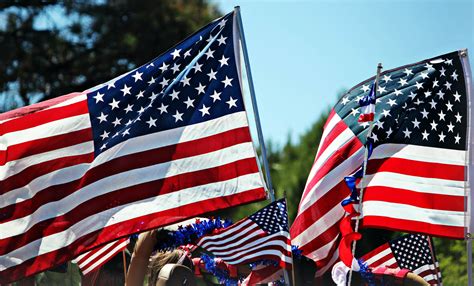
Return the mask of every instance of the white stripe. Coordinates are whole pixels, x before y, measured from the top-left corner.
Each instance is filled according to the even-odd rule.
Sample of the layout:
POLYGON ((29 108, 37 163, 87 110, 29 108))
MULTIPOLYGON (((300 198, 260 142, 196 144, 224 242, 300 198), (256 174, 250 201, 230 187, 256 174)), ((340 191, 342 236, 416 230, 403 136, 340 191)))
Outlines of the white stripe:
POLYGON ((82 114, 80 115, 74 116, 49 122, 30 128, 12 132, 4 134, 0 138, 0 150, 7 150, 7 147, 22 143, 28 142, 34 140, 46 138, 57 135, 65 134, 84 129, 91 128, 91 122, 90 124, 89 114, 82 114))
POLYGON ((339 258, 339 252, 337 248, 336 251, 334 251, 333 255, 327 264, 320 269, 317 270, 315 274, 315 277, 319 277, 323 275, 329 268, 333 266, 333 265, 339 258))
POLYGON ((106 262, 107 261, 114 256, 129 243, 128 239, 127 241, 125 241, 115 247, 109 252, 87 268, 83 270, 81 268, 81 270, 84 275, 92 271, 98 266, 102 263, 106 262))
MULTIPOLYGON (((77 168, 71 167, 67 173, 71 181, 81 178, 87 170, 106 162, 114 158, 153 149, 190 141, 210 136, 238 128, 247 126, 245 112, 239 112, 202 123, 160 132, 134 138, 128 140, 111 148, 100 154, 88 168, 81 166, 77 168), (74 175, 73 171, 78 171, 74 175)), ((40 191, 50 186, 67 182, 55 171, 35 179, 37 183, 33 184, 31 183, 24 187, 17 190, 10 191, 4 203, 0 199, 0 207, 14 203, 16 198, 21 198, 22 201, 31 198, 40 191)), ((68 154, 81 154, 80 151, 71 150, 69 146, 65 151, 68 154)), ((42 156, 38 156, 34 158, 36 163, 42 162, 42 156)), ((45 156, 49 160, 54 157, 45 156)), ((13 169, 8 172, 18 172, 13 169)), ((4 195, 1 195, 2 200, 4 195)), ((75 146, 82 146, 80 144, 75 146)))
POLYGON ((93 153, 94 149, 93 141, 89 141, 82 143, 71 146, 53 150, 39 154, 33 154, 33 155, 16 160, 8 162, 4 165, 0 167, 0 180, 4 180, 14 175, 19 173, 27 168, 37 164, 64 157, 81 155, 93 153))
MULTIPOLYGON (((224 245, 229 242, 239 237, 244 236, 248 233, 256 229, 258 230, 258 226, 250 220, 247 220, 237 228, 233 228, 228 232, 224 232, 220 234, 215 237, 213 236, 204 237, 197 245, 207 249, 215 249, 214 246, 224 245), (220 239, 226 236, 231 235, 229 234, 234 234, 224 239, 220 239), (237 235, 233 233, 238 232, 237 235), (242 230, 243 226, 245 228, 242 230)), ((263 231, 259 231, 258 233, 263 233, 263 231)))
POLYGON ((316 250, 306 255, 316 261, 325 259, 326 258, 327 258, 330 253, 330 251, 332 247, 336 242, 339 236, 339 233, 334 239, 327 243, 323 246, 316 250))
POLYGON ((345 212, 343 208, 340 204, 336 204, 332 209, 327 212, 322 216, 314 220, 312 224, 301 233, 292 239, 292 244, 302 247, 313 240, 314 238, 319 236, 328 230, 328 228, 339 222, 343 217, 345 212))
POLYGON ((337 124, 338 123, 342 120, 341 119, 337 113, 335 111, 334 114, 330 121, 327 123, 323 131, 323 133, 321 137, 319 146, 317 151, 316 154, 319 154, 320 149, 322 146, 322 144, 321 144, 326 138, 337 124))
POLYGON ((80 93, 82 94, 78 94, 78 95, 64 101, 55 105, 51 106, 45 109, 50 109, 55 108, 67 106, 78 102, 87 100, 87 94, 85 93, 80 93))
POLYGON ((81 269, 83 267, 112 247, 118 241, 112 241, 112 242, 82 254, 75 259, 76 262, 81 269))
POLYGON ((384 217, 414 221, 437 225, 460 227, 464 227, 464 212, 460 211, 449 211, 443 210, 422 208, 409 205, 394 203, 379 201, 368 201, 363 203, 363 217, 374 216, 379 216, 383 215, 384 217))
MULTIPOLYGON (((238 259, 238 260, 246 258, 248 253, 250 253, 256 250, 259 251, 271 250, 266 248, 272 246, 279 246, 288 251, 291 252, 291 248, 287 243, 277 240, 278 241, 273 240, 269 240, 268 238, 264 240, 262 239, 260 240, 263 244, 256 247, 238 248, 233 250, 238 251, 238 252, 234 254, 224 254, 224 252, 212 251, 216 256, 222 258, 223 260, 231 262, 236 260, 239 257, 243 256, 244 257, 238 259), (265 243, 264 245, 263 243, 264 241, 265 243)), ((284 256, 287 255, 283 253, 279 250, 274 250, 280 252, 280 256, 284 256)), ((251 245, 255 246, 255 244, 251 245)))
POLYGON ((391 249, 389 248, 387 248, 382 251, 371 257, 365 261, 369 266, 373 263, 386 256, 390 254, 391 253, 391 249))
POLYGON ((189 204, 241 193, 253 189, 262 187, 262 183, 260 178, 260 174, 256 173, 242 176, 228 180, 194 187, 175 192, 154 197, 109 209, 88 217, 72 226, 67 230, 47 236, 32 242, 0 257, 0 271, 1 271, 20 264, 25 261, 34 257, 54 251, 69 245, 79 238, 102 228, 124 222, 133 218, 147 215, 185 206, 189 204))
POLYGON ((124 188, 181 174, 219 166, 234 162, 241 159, 254 157, 254 150, 251 142, 236 145, 216 151, 200 155, 149 166, 131 170, 104 178, 86 186, 64 198, 58 201, 51 202, 43 205, 32 214, 21 218, 0 224, 0 239, 15 236, 27 231, 36 224, 42 221, 67 213, 79 205, 98 196, 124 188))
POLYGON ((421 193, 449 195, 456 196, 464 196, 465 188, 465 181, 458 181, 441 179, 429 178, 406 175, 398 173, 386 172, 377 172, 376 174, 368 175, 365 178, 363 184, 359 184, 358 187, 389 187, 409 190, 421 193))
POLYGON ((249 254, 239 259, 230 261, 226 261, 228 264, 235 265, 239 264, 250 259, 257 258, 264 255, 268 255, 277 256, 281 258, 281 260, 288 264, 292 264, 292 261, 290 257, 286 256, 282 256, 281 252, 276 250, 264 250, 251 254, 249 254))
MULTIPOLYGON (((232 245, 225 245, 218 247, 214 247, 212 251, 215 255, 219 257, 225 259, 227 256, 230 260, 233 256, 234 252, 238 252, 238 256, 242 255, 244 250, 261 248, 270 245, 279 245, 287 249, 289 245, 285 241, 277 240, 274 242, 272 242, 275 238, 281 236, 285 237, 289 239, 289 232, 281 231, 276 233, 259 238, 251 242, 252 243, 245 244, 239 247, 234 247, 243 243, 243 240, 238 241, 241 243, 235 243, 232 245)), ((205 248, 210 251, 210 248, 205 248)), ((259 233, 264 233, 263 231, 259 233)), ((291 246, 290 249, 291 252, 291 246)))
POLYGON ((313 188, 308 191, 306 197, 300 202, 299 213, 300 213, 311 207, 319 199, 343 180, 345 176, 356 170, 362 164, 363 160, 364 151, 365 147, 361 147, 348 158, 341 163, 336 167, 329 172, 315 184, 313 188))
POLYGON ((386 143, 378 146, 374 149, 370 159, 398 158, 431 163, 436 163, 453 165, 464 166, 466 165, 466 151, 432 147, 402 144, 390 144, 386 143))
POLYGON ((360 109, 360 111, 361 115, 374 114, 375 110, 375 105, 373 104, 368 104, 370 105, 362 106, 360 109))
POLYGON ((245 221, 229 229, 224 232, 212 236, 205 236, 200 239, 197 244, 197 246, 200 246, 207 245, 208 242, 213 242, 217 240, 218 241, 223 237, 230 235, 228 234, 232 234, 235 232, 241 231, 242 228, 247 228, 247 225, 252 224, 252 221, 248 220, 245 220, 245 221))
POLYGON ((231 248, 235 248, 245 242, 254 239, 253 235, 258 235, 266 233, 261 229, 257 229, 257 232, 254 234, 247 235, 247 232, 249 232, 254 229, 246 229, 245 231, 234 236, 228 238, 221 243, 217 244, 217 243, 208 244, 205 246, 201 246, 204 248, 210 251, 217 251, 222 248, 222 245, 229 242, 236 240, 238 240, 232 243, 228 243, 227 247, 231 248), (242 237, 244 238, 239 238, 242 237))

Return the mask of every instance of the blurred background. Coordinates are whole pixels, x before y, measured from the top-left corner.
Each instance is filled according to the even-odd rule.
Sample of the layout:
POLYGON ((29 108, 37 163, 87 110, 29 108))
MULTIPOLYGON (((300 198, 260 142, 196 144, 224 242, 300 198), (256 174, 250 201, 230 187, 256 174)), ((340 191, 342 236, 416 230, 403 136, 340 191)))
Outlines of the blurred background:
MULTIPOLYGON (((84 90, 106 81, 151 60, 202 26, 216 18, 231 11, 235 5, 240 5, 244 24, 263 129, 267 144, 274 187, 278 198, 286 194, 290 219, 295 217, 298 203, 318 146, 323 126, 330 108, 341 94, 357 83, 375 74, 377 62, 381 62, 388 69, 464 48, 474 51, 474 1, 408 1, 231 1, 141 1, 125 0, 69 1, 36 0, 26 1, 6 0, 0 2, 0 113, 71 92, 84 90)), ((441 266, 444 285, 467 285, 465 245, 463 241, 435 239, 435 245, 441 266)), ((388 240, 394 234, 379 230, 368 230, 359 251, 365 252, 388 240)), ((264 202, 236 208, 221 214, 236 220, 264 206, 264 202)))

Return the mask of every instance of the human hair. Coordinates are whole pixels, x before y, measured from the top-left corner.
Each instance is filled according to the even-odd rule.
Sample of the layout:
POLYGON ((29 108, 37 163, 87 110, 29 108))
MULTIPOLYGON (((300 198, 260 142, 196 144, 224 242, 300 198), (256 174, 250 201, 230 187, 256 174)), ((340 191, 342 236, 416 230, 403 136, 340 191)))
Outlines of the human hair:
MULTIPOLYGON (((156 285, 160 271, 167 264, 173 264, 178 263, 183 256, 187 254, 180 250, 172 250, 174 251, 158 252, 150 258, 149 269, 149 285, 152 286, 156 285)), ((193 271, 193 265, 191 259, 185 257, 181 264, 189 268, 193 271)))

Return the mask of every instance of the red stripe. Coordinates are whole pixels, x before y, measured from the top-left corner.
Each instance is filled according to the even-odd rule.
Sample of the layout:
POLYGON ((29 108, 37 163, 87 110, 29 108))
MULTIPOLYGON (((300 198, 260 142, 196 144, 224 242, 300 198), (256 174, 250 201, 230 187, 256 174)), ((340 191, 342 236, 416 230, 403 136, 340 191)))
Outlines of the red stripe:
POLYGON ((21 187, 28 185, 34 179, 52 172, 54 171, 84 163, 90 163, 94 160, 94 156, 93 152, 88 154, 78 155, 59 158, 33 165, 14 175, 9 177, 5 180, 0 182, 0 195, 1 195, 21 187))
POLYGON ((366 262, 370 259, 384 251, 388 249, 390 250, 390 252, 385 255, 377 260, 369 264, 370 267, 375 268, 381 265, 387 261, 394 257, 393 254, 390 249, 389 245, 390 244, 386 243, 382 245, 373 250, 366 254, 362 257, 362 260, 366 262))
POLYGON ((367 114, 361 114, 358 119, 358 122, 366 122, 373 121, 374 119, 374 113, 371 113, 367 114))
MULTIPOLYGON (((157 196, 173 192, 178 192, 183 189, 196 186, 227 180, 244 175, 258 172, 258 166, 256 165, 255 158, 250 158, 217 167, 178 175, 164 179, 144 183, 121 189, 96 197, 77 206, 72 210, 60 216, 39 222, 22 234, 0 240, 0 256, 16 249, 37 239, 66 230, 74 224, 86 218, 102 211, 122 205, 157 196)), ((18 214, 23 210, 17 210, 18 214)), ((62 189, 58 186, 58 191, 62 189)))
POLYGON ((452 165, 439 163, 434 163, 390 157, 391 158, 379 159, 372 159, 368 161, 367 174, 374 174, 378 172, 391 172, 420 177, 443 179, 449 180, 464 181, 465 177, 465 166, 452 165))
POLYGON ((78 239, 68 246, 60 250, 44 254, 28 260, 16 267, 12 267, 0 272, 0 283, 9 283, 19 279, 45 270, 70 260, 71 256, 75 256, 90 249, 106 242, 138 232, 170 224, 187 219, 192 216, 196 216, 204 213, 265 199, 266 194, 263 188, 259 188, 242 193, 210 199, 205 201, 192 203, 185 206, 135 218, 119 224, 106 227, 100 230, 82 237, 78 239))
POLYGON ((0 150, 0 166, 2 166, 9 162, 30 156, 54 150, 71 146, 93 140, 92 131, 89 127, 85 129, 74 131, 68 133, 30 141, 10 146, 9 145, 7 151, 0 150))
MULTIPOLYGON (((88 185, 101 179, 130 170, 207 153, 250 141, 250 134, 247 127, 232 130, 211 136, 187 142, 132 154, 116 158, 87 171, 87 172, 81 179, 59 185, 49 187, 36 194, 33 198, 1 209, 3 215, 0 221, 4 222, 16 219, 30 214, 46 203, 59 200, 68 196, 88 185)), ((10 182, 17 184, 14 186, 6 186, 0 183, 0 188, 13 189, 25 185, 33 179, 35 175, 39 176, 48 173, 53 170, 62 168, 61 163, 66 164, 69 166, 75 165, 73 160, 61 161, 61 158, 50 162, 40 164, 33 166, 31 172, 26 170, 12 177, 10 182)), ((251 170, 256 173, 257 166, 254 157, 245 164, 251 165, 253 163, 251 170)), ((92 161, 93 154, 89 154, 87 163, 92 161)), ((194 183, 185 180, 181 182, 188 182, 192 185, 194 183)), ((196 183, 200 179, 195 179, 196 183)), ((168 187, 175 188, 173 185, 168 187)))
POLYGON ((363 227, 368 228, 379 228, 386 229, 394 231, 398 231, 402 229, 407 232, 411 232, 442 237, 458 239, 464 239, 464 227, 447 226, 430 224, 430 223, 409 220, 397 219, 388 217, 378 216, 365 216, 361 222, 363 227))
MULTIPOLYGON (((220 251, 225 249, 229 245, 237 242, 241 239, 251 236, 255 236, 257 238, 265 237, 265 233, 260 229, 259 229, 257 225, 252 223, 252 224, 240 229, 236 232, 231 233, 226 230, 230 230, 233 228, 226 229, 222 229, 225 231, 220 232, 215 235, 209 235, 201 238, 197 245, 204 248, 209 249, 213 249, 213 251, 220 251), (215 244, 224 241, 226 240, 230 240, 224 244, 215 244), (216 236, 218 234, 224 236, 216 236)), ((242 247, 241 245, 236 245, 232 248, 237 248, 242 247)))
POLYGON ((331 110, 325 123, 323 128, 326 129, 328 124, 337 113, 336 113, 334 109, 331 109, 331 110))
POLYGON ((88 101, 84 100, 70 105, 60 107, 37 111, 29 114, 24 114, 20 117, 7 121, 1 124, 0 135, 2 135, 13 132, 23 130, 41 125, 47 123, 66 118, 89 113, 88 112, 88 107, 87 102, 88 101))
MULTIPOLYGON (((308 182, 303 195, 302 196, 301 201, 305 200, 308 195, 310 195, 311 191, 316 184, 322 179, 326 177, 329 173, 340 165, 349 158, 360 149, 363 147, 358 138, 354 137, 347 142, 339 149, 332 154, 328 159, 316 172, 312 178, 308 178, 308 182)), ((352 170, 347 170, 346 176, 353 173, 356 169, 352 170)), ((324 181, 320 184, 324 186, 324 181)), ((312 191, 317 193, 317 189, 312 191)), ((341 178, 342 181, 345 178, 341 178)))
POLYGON ((277 278, 279 277, 274 277, 277 273, 281 271, 281 268, 278 267, 273 265, 267 265, 260 269, 252 270, 252 271, 248 278, 248 280, 247 284, 242 284, 245 285, 253 285, 272 282, 280 279, 277 278))
POLYGON ((364 195, 364 202, 371 201, 380 201, 410 205, 418 207, 436 210, 459 211, 464 211, 464 204, 465 196, 457 196, 428 193, 423 193, 392 187, 373 186, 366 188, 366 192, 364 195))
POLYGON ((342 120, 338 122, 320 144, 319 151, 318 149, 318 153, 316 156, 315 162, 319 159, 321 155, 333 142, 339 135, 347 129, 348 129, 347 126, 344 121, 342 121, 342 120))
MULTIPOLYGON (((127 244, 123 246, 118 249, 114 250, 114 248, 125 242, 128 239, 124 238, 113 242, 113 243, 110 248, 109 248, 103 253, 99 255, 95 258, 88 262, 86 265, 80 266, 81 271, 84 271, 95 263, 100 262, 91 269, 88 270, 87 273, 102 266, 103 265, 111 259, 118 253, 120 252, 127 247, 127 244), (105 256, 111 254, 110 258, 105 259, 105 256)), ((99 251, 102 248, 98 248, 93 250, 80 261, 80 263, 81 263, 99 251)))
POLYGON ((334 262, 330 262, 333 258, 334 253, 336 252, 339 245, 340 238, 338 238, 334 244, 333 244, 328 252, 328 254, 325 258, 315 261, 317 271, 316 272, 315 277, 318 277, 324 274, 326 272, 321 272, 321 269, 325 267, 330 266, 326 269, 331 269, 333 265, 329 265, 329 263, 333 264, 337 263, 338 259, 337 258, 334 262))

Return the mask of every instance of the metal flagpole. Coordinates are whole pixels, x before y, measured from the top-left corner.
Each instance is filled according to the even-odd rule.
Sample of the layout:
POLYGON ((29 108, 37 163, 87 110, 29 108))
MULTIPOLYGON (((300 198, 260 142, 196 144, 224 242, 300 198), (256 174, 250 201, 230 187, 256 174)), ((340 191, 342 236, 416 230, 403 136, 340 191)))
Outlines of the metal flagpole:
MULTIPOLYGON (((369 151, 366 146, 364 154, 363 169, 363 175, 361 181, 362 188, 360 192, 358 209, 359 215, 356 217, 355 232, 358 232, 359 229, 360 217, 362 214, 362 204, 365 187, 364 188, 364 183, 366 172, 367 167, 368 155, 369 151)), ((378 63, 377 67, 377 71, 374 86, 374 94, 377 99, 377 92, 380 74, 383 67, 382 63, 378 63)), ((369 128, 367 134, 367 138, 370 137, 374 126, 374 122, 375 118, 370 123, 369 128)), ((355 240, 352 245, 352 257, 355 257, 355 252, 356 248, 357 240, 355 240)), ((352 263, 349 274, 349 281, 348 285, 351 285, 353 267, 352 263)))
POLYGON ((237 16, 237 21, 243 54, 248 81, 252 104, 253 110, 255 117, 256 124, 259 142, 261 148, 263 160, 263 164, 265 169, 265 175, 267 186, 269 189, 269 195, 272 202, 275 201, 275 197, 270 174, 270 170, 267 158, 267 156, 260 119, 257 104, 252 76, 249 59, 245 38, 244 30, 240 13, 240 6, 235 6, 234 10, 237 16))

